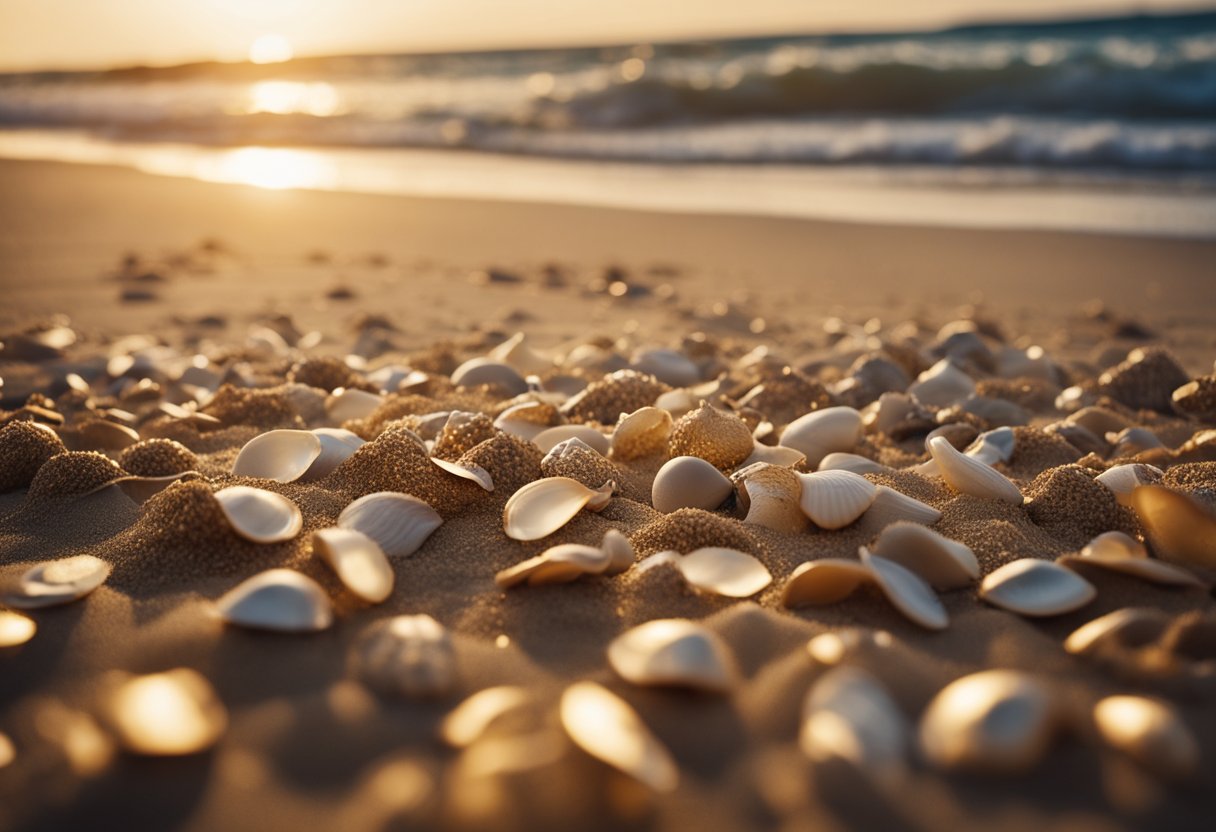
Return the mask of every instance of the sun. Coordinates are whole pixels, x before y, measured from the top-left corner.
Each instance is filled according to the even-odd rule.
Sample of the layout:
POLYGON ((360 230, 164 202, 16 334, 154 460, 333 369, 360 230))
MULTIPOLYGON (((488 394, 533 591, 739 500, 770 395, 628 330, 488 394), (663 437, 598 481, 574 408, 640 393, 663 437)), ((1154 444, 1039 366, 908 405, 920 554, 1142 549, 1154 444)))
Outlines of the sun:
POLYGON ((255 64, 266 64, 287 61, 293 57, 293 50, 288 40, 280 34, 265 34, 258 37, 251 45, 249 51, 249 59, 255 64))

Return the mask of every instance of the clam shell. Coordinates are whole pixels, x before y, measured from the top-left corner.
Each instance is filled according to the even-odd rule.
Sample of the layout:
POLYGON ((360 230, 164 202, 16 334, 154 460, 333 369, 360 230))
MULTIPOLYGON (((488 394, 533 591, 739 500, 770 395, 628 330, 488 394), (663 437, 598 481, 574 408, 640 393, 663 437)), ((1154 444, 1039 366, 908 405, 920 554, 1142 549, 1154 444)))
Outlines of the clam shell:
POLYGON ((757 463, 765 463, 783 467, 791 467, 797 465, 805 460, 805 454, 793 448, 781 446, 771 446, 756 442, 750 456, 740 464, 739 468, 745 468, 757 463))
POLYGON ((449 745, 456 748, 465 748, 475 743, 498 718, 533 701, 525 688, 509 685, 503 685, 484 689, 470 696, 448 714, 440 725, 440 737, 449 745))
POLYGON ((273 492, 245 486, 233 486, 219 490, 213 495, 232 528, 238 535, 256 543, 273 543, 292 539, 300 532, 303 522, 302 514, 296 504, 287 498, 273 492))
POLYGON ((1152 772, 1180 780, 1190 778, 1198 770, 1201 756, 1200 745, 1174 708, 1163 702, 1141 696, 1118 695, 1104 698, 1094 706, 1093 719, 1099 734, 1108 745, 1126 754, 1152 772))
POLYGON ((817 470, 821 472, 825 471, 840 470, 846 471, 860 475, 868 473, 882 473, 890 471, 888 467, 860 455, 844 452, 835 452, 827 455, 820 462, 817 470))
POLYGON ((747 512, 743 522, 785 532, 794 533, 804 531, 809 522, 800 505, 801 485, 797 474, 790 469, 763 463, 756 463, 736 472, 730 477, 736 488, 737 504, 747 512))
POLYGON ((561 528, 586 506, 593 511, 602 510, 610 500, 616 484, 609 482, 596 491, 568 477, 549 477, 529 483, 518 490, 508 499, 503 511, 503 527, 507 536, 515 540, 528 541, 540 539, 561 528))
POLYGON ((673 387, 687 387, 695 385, 702 379, 697 365, 681 352, 667 349, 653 349, 641 352, 634 356, 632 364, 633 369, 653 376, 660 381, 673 387))
POLYGON ((980 576, 979 564, 972 550, 964 544, 951 540, 924 526, 907 522, 899 522, 885 528, 871 548, 872 553, 901 565, 917 574, 937 589, 951 589, 965 586, 980 576))
POLYGON ((933 458, 937 462, 940 474, 947 484, 959 492, 987 499, 998 499, 1016 506, 1023 504, 1023 495, 1008 478, 984 463, 960 452, 953 447, 946 438, 938 436, 928 440, 928 448, 933 458))
POLYGON ((350 664, 352 674, 374 688, 387 693, 415 697, 431 697, 447 695, 456 684, 456 656, 452 638, 444 626, 428 615, 397 615, 373 623, 362 632, 351 650, 350 664))
POLYGON ((1135 512, 1145 530, 1147 539, 1154 553, 1161 559, 1175 563, 1212 569, 1216 567, 1216 520, 1191 498, 1161 486, 1146 485, 1137 487, 1125 500, 1135 512))
POLYGON ((1016 436, 1010 427, 1000 427, 980 434, 963 453, 992 467, 998 462, 1007 462, 1012 458, 1016 443, 1016 436))
POLYGON ((843 760, 885 787, 896 786, 905 779, 911 736, 911 726, 880 681, 869 672, 859 667, 846 667, 831 669, 817 680, 804 701, 799 738, 800 749, 813 761, 843 760))
POLYGON ((574 743, 590 755, 636 779, 656 792, 669 792, 675 790, 679 780, 678 768, 667 749, 655 738, 636 713, 627 703, 600 685, 584 681, 570 686, 562 695, 559 712, 563 727, 574 743))
POLYGON ((545 410, 545 406, 542 402, 528 401, 513 406, 502 412, 494 421, 494 426, 498 429, 521 438, 526 441, 531 441, 538 435, 550 427, 547 419, 542 420, 538 418, 545 410))
POLYGON ((106 699, 105 713, 119 740, 126 750, 137 754, 153 756, 178 756, 198 753, 212 747, 226 730, 228 722, 227 713, 210 683, 196 671, 185 667, 169 671, 126 678, 117 684, 106 699))
POLYGON ((926 629, 937 630, 945 629, 949 622, 948 614, 929 584, 911 571, 897 563, 872 554, 864 547, 858 551, 862 562, 873 573, 875 581, 891 603, 907 618, 926 629))
POLYGON ((431 462, 451 474, 473 482, 487 492, 493 492, 494 488, 492 477, 483 467, 473 464, 460 464, 432 456, 431 462))
POLYGON ((922 753, 929 762, 940 768, 1014 773, 1029 769, 1046 754, 1057 722, 1057 708, 1047 688, 1033 677, 1018 671, 1000 669, 979 672, 954 681, 941 690, 930 703, 922 717, 919 729, 919 740, 922 753))
POLYGON ((1057 559, 1058 563, 1069 568, 1089 566, 1094 566, 1124 573, 1154 583, 1170 586, 1184 586, 1206 588, 1206 584, 1191 573, 1180 567, 1155 559, 1150 559, 1144 546, 1122 532, 1112 531, 1098 536, 1083 548, 1079 556, 1065 555, 1057 559))
POLYGON ((5 609, 0 609, 0 648, 12 647, 21 645, 32 639, 36 632, 37 626, 33 620, 21 614, 5 609))
POLYGON ((771 574, 760 561, 748 554, 727 548, 707 547, 695 550, 679 558, 677 565, 687 582, 696 588, 727 597, 744 598, 756 594, 769 585, 772 580, 771 574))
POLYGON ((668 412, 673 418, 677 418, 695 409, 703 397, 684 389, 677 389, 660 394, 655 401, 654 406, 668 412))
POLYGON ((803 415, 789 424, 782 434, 779 444, 804 453, 808 467, 817 467, 828 453, 850 451, 861 438, 863 430, 862 416, 858 411, 849 407, 829 407, 803 415))
POLYGON ((676 686, 693 688, 712 692, 727 693, 734 687, 738 672, 728 647, 717 635, 702 625, 684 619, 664 619, 651 621, 626 631, 609 644, 607 652, 609 664, 624 679, 634 684, 646 686, 676 686))
POLYGON ((488 361, 507 365, 519 374, 523 376, 543 373, 554 366, 553 358, 538 351, 527 343, 527 336, 522 332, 517 332, 513 336, 492 349, 487 355, 488 361))
POLYGON ((611 436, 611 454, 614 459, 625 461, 666 452, 668 440, 674 423, 670 413, 658 407, 644 407, 629 414, 622 414, 611 436))
POLYGON ((928 525, 936 523, 941 517, 941 512, 931 506, 883 485, 877 485, 874 501, 858 523, 858 527, 871 534, 876 534, 891 524, 902 521, 928 525))
POLYGON ((1043 617, 1063 614, 1077 610, 1089 603, 1096 595, 1096 589, 1076 573, 1050 561, 1025 558, 1004 565, 985 577, 980 588, 980 597, 991 604, 1025 616, 1043 617))
POLYGON ((613 528, 606 531, 601 543, 601 549, 607 555, 609 562, 606 570, 606 574, 618 574, 627 570, 634 564, 636 555, 634 548, 628 537, 617 529, 613 528))
POLYGON ((458 387, 475 387, 488 384, 502 388, 511 396, 518 396, 528 391, 527 381, 516 370, 507 364, 491 360, 487 358, 477 357, 463 363, 452 373, 451 382, 458 387))
POLYGON ((326 528, 314 532, 312 539, 313 550, 332 567, 344 585, 357 596, 371 603, 379 603, 388 598, 392 591, 395 577, 390 564, 377 542, 361 532, 343 528, 326 528))
POLYGON ((1085 655, 1095 650, 1102 644, 1113 638, 1131 644, 1146 644, 1157 639, 1170 624, 1171 618, 1168 614, 1156 609, 1127 607, 1092 620, 1073 631, 1064 641, 1064 650, 1075 655, 1085 655))
POLYGON ((949 358, 943 358, 927 370, 921 373, 913 384, 909 386, 908 393, 912 395, 920 402, 931 407, 943 408, 962 402, 975 392, 975 384, 969 375, 954 365, 949 358))
POLYGON ((260 434, 246 443, 238 454, 232 468, 233 475, 269 479, 279 482, 292 482, 304 476, 313 464, 322 454, 322 440, 311 431, 280 429, 260 434))
POLYGON ((365 440, 348 430, 337 428, 317 428, 310 432, 320 441, 321 452, 300 479, 302 481, 314 481, 326 477, 364 444, 365 440))
POLYGON ((283 632, 312 632, 327 629, 333 622, 333 613, 329 598, 317 583, 301 573, 287 569, 272 569, 251 577, 228 592, 215 603, 219 614, 228 623, 249 628, 283 632))
POLYGON ((363 496, 350 503, 338 516, 338 527, 359 531, 374 540, 388 557, 403 557, 413 554, 442 523, 442 518, 430 505, 413 496, 396 492, 377 492, 363 496))
POLYGON ((495 580, 498 587, 506 589, 520 584, 539 585, 569 583, 586 574, 603 574, 612 561, 611 556, 600 548, 578 544, 562 544, 553 547, 536 556, 497 573, 495 580))
POLYGON ((365 419, 384 402, 384 397, 378 394, 355 388, 338 388, 326 399, 325 406, 327 414, 330 420, 339 425, 351 420, 365 419))
POLYGON ((684 508, 715 509, 729 497, 734 488, 729 479, 710 463, 698 457, 690 456, 679 456, 668 461, 657 472, 652 485, 652 504, 656 510, 666 514, 684 508))
POLYGON ((796 608, 811 605, 824 605, 836 603, 851 595, 862 584, 874 582, 875 578, 870 569, 856 561, 834 558, 825 558, 800 564, 791 574, 783 590, 782 602, 785 607, 796 608))
POLYGON ((545 429, 530 439, 542 452, 547 453, 560 443, 569 439, 576 438, 585 443, 602 455, 607 455, 610 451, 610 439, 599 431, 589 426, 568 424, 545 429))
POLYGON ((62 559, 47 561, 37 564, 23 573, 16 587, 16 592, 7 595, 4 599, 8 605, 21 609, 36 609, 64 604, 84 597, 102 585, 112 570, 111 565, 105 561, 90 555, 78 555, 62 559))
POLYGON ((876 487, 859 475, 848 471, 832 470, 799 475, 801 486, 800 505, 805 514, 820 528, 831 530, 843 528, 856 520, 871 506, 877 495, 876 487))
POLYGON ((1154 466, 1140 463, 1130 463, 1112 467, 1095 477, 1095 481, 1100 483, 1115 493, 1117 499, 1122 503, 1126 503, 1125 499, 1138 487, 1142 485, 1150 485, 1159 482, 1163 475, 1162 471, 1154 466))

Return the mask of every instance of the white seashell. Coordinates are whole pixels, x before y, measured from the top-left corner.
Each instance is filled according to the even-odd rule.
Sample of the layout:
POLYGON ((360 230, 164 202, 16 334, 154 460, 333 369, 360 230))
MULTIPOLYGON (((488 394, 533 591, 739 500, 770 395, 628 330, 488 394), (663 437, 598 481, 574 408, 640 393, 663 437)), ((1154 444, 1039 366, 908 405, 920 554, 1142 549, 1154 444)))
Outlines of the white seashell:
POLYGON ((807 516, 821 529, 835 530, 842 528, 857 520, 873 503, 877 495, 877 488, 861 476, 848 471, 832 470, 799 475, 801 486, 800 506, 807 516))
POLYGON ((342 582, 349 590, 362 599, 371 603, 379 603, 388 598, 392 591, 394 583, 394 573, 385 555, 375 540, 360 532, 351 529, 337 528, 326 528, 314 532, 312 539, 313 551, 322 557, 334 570, 342 582))
POLYGON ((1114 531, 1099 535, 1083 548, 1078 556, 1065 555, 1058 558, 1057 562, 1069 568, 1095 566, 1119 572, 1161 585, 1206 588, 1206 584, 1190 572, 1178 566, 1148 557, 1147 551, 1143 545, 1122 532, 1114 531))
POLYGON ((677 389, 660 394, 656 400, 654 406, 668 412, 673 418, 677 418, 697 408, 703 396, 694 395, 691 391, 683 389, 677 389))
POLYGON ((997 373, 1004 378, 1028 377, 1041 379, 1053 383, 1057 383, 1057 371, 1054 364, 1040 346, 1034 345, 1024 351, 1008 347, 1001 350, 997 355, 997 373))
POLYGON ((627 461, 650 455, 664 453, 673 427, 673 420, 670 413, 657 407, 644 407, 629 414, 621 416, 611 436, 611 454, 613 458, 627 461))
POLYGON ((305 473, 299 480, 307 482, 318 480, 327 476, 360 448, 366 441, 349 430, 338 428, 318 428, 311 431, 320 442, 321 452, 305 473))
POLYGON ((998 462, 1008 462, 1012 457, 1016 443, 1016 436, 1010 427, 1000 427, 980 434, 967 448, 963 453, 992 467, 998 462))
POLYGON ((504 589, 526 583, 533 586, 553 584, 569 583, 584 575, 595 575, 604 573, 612 562, 611 556, 600 548, 578 544, 562 544, 548 549, 541 554, 498 572, 495 579, 497 585, 504 589))
POLYGON ((665 384, 678 388, 696 385, 701 379, 699 367, 683 354, 675 350, 653 349, 636 354, 632 363, 633 369, 653 376, 665 384))
POLYGON ((806 457, 802 452, 792 448, 781 446, 771 446, 756 442, 751 455, 739 465, 741 469, 757 463, 765 463, 782 467, 792 467, 804 461, 806 457))
POLYGON ((269 479, 279 482, 292 482, 303 477, 322 454, 322 441, 311 431, 282 429, 266 432, 254 437, 242 447, 233 464, 232 473, 239 476, 269 479))
POLYGON ((64 604, 84 597, 102 585, 112 570, 111 565, 105 561, 90 555, 79 555, 61 559, 42 562, 32 567, 23 573, 16 587, 16 591, 3 598, 8 605, 21 609, 36 609, 64 604))
POLYGON ((729 548, 707 547, 695 550, 679 558, 677 565, 687 582, 696 588, 727 597, 740 598, 748 597, 759 592, 771 583, 772 578, 766 567, 758 560, 750 555, 729 548))
POLYGON ((338 388, 327 398, 325 403, 326 411, 330 420, 339 425, 348 421, 366 418, 384 402, 384 396, 359 389, 338 388))
POLYGON ((733 490, 733 484, 714 465, 698 457, 680 456, 667 461, 657 472, 652 485, 652 504, 656 510, 666 514, 684 508, 715 509, 729 497, 733 490))
POLYGON ((729 649, 717 635, 702 625, 684 619, 663 619, 650 621, 627 631, 613 640, 607 648, 608 663, 624 679, 634 684, 648 686, 679 686, 727 694, 735 685, 738 672, 729 649))
POLYGON ((379 368, 366 374, 366 380, 375 385, 384 393, 392 393, 398 391, 402 386, 427 380, 426 374, 400 364, 391 364, 379 368))
POLYGON ((456 683, 456 656, 452 638, 444 626, 428 615, 398 615, 376 622, 365 629, 351 649, 351 670, 354 675, 371 686, 386 693, 415 697, 443 696, 450 692, 456 683))
POLYGON ((738 505, 747 513, 743 522, 785 532, 794 533, 804 531, 809 522, 800 505, 801 484, 796 473, 790 469, 763 463, 754 463, 735 472, 730 479, 735 485, 738 505))
POLYGON ((143 676, 127 677, 115 687, 106 699, 105 713, 121 744, 131 753, 153 756, 178 756, 198 753, 212 747, 225 731, 228 723, 227 713, 208 680, 196 671, 188 668, 177 669, 143 676))
POLYGON ((1154 466, 1140 463, 1129 463, 1112 467, 1095 477, 1095 481, 1103 485, 1115 493, 1117 499, 1121 502, 1139 486, 1153 484, 1160 481, 1163 472, 1154 466))
POLYGON ((0 649, 8 647, 14 647, 25 643, 32 639, 37 630, 37 624, 31 619, 18 613, 4 609, 0 609, 0 649))
POLYGON ((1168 614, 1156 609, 1127 607, 1120 609, 1092 620, 1073 631, 1064 641, 1064 650, 1075 655, 1083 655, 1090 652, 1109 639, 1117 637, 1120 641, 1131 644, 1142 645, 1157 639, 1165 630, 1172 620, 1168 614))
POLYGON ((679 780, 678 768, 667 749, 658 741, 628 704, 598 684, 584 681, 576 683, 565 690, 560 703, 560 717, 563 727, 574 742, 587 753, 638 780, 657 792, 669 792, 675 790, 679 780))
POLYGON ((601 543, 601 550, 607 555, 609 563, 605 571, 609 574, 618 574, 627 570, 634 564, 636 555, 633 545, 623 533, 613 528, 606 531, 601 543))
POLYGON ((779 444, 802 452, 806 457, 806 465, 816 467, 828 453, 850 451, 861 438, 863 430, 862 418, 858 411, 849 407, 831 407, 811 412, 789 423, 782 434, 779 444))
POLYGON ((951 540, 924 526, 907 522, 899 522, 885 528, 871 548, 872 553, 901 565, 915 573, 937 589, 952 589, 965 586, 980 576, 979 564, 972 550, 964 544, 951 540))
POLYGON ((953 364, 949 358, 943 358, 927 370, 921 373, 913 384, 908 388, 908 392, 920 402, 930 407, 943 408, 962 402, 975 392, 975 385, 970 376, 953 364))
POLYGON ((338 516, 338 527, 355 530, 373 539, 387 557, 403 557, 413 554, 442 523, 442 518, 430 505, 413 496, 396 492, 376 492, 362 497, 350 503, 338 516))
POLYGON ((449 473, 475 483, 484 490, 488 492, 493 492, 494 488, 492 477, 483 467, 473 464, 460 464, 436 457, 431 457, 432 463, 449 473))
POLYGON ((1046 687, 1029 675, 1018 671, 999 669, 980 672, 959 679, 943 688, 930 703, 921 719, 919 738, 922 751, 928 761, 941 768, 1017 772, 1027 770, 1046 754, 1055 729, 1057 708, 1046 687))
POLYGON ((1025 616, 1054 616, 1074 611, 1088 604, 1096 595, 1096 589, 1077 574, 1053 562, 1029 558, 1024 558, 1004 565, 985 577, 980 588, 980 597, 991 604, 1025 616))
POLYGON ((503 511, 503 527, 507 536, 515 540, 528 541, 540 539, 561 528, 585 507, 593 511, 599 511, 608 505, 616 486, 611 481, 598 489, 591 489, 575 480, 565 477, 549 477, 526 484, 508 499, 503 511))
POLYGON ((1211 569, 1216 568, 1216 519, 1192 498, 1161 486, 1145 485, 1136 488, 1125 500, 1133 509, 1145 530, 1147 539, 1154 553, 1162 559, 1174 563, 1211 569))
POLYGON ((791 574, 783 590, 782 602, 785 607, 796 608, 811 605, 824 605, 836 603, 851 595, 861 585, 874 582, 875 578, 870 569, 856 561, 834 558, 825 558, 800 564, 791 574))
POLYGON ((333 613, 329 598, 317 583, 301 573, 287 569, 272 569, 251 577, 221 597, 216 603, 219 614, 227 623, 250 628, 284 632, 312 632, 327 629, 333 622, 333 613))
POLYGON ((879 533, 890 524, 903 521, 933 526, 941 517, 941 512, 931 506, 883 485, 878 485, 874 501, 858 523, 858 528, 872 535, 879 533))
POLYGON ((1152 772, 1177 780, 1188 779, 1198 771, 1201 755, 1200 744, 1174 708, 1162 702, 1131 694, 1105 697, 1094 706, 1093 719, 1098 732, 1110 746, 1126 754, 1152 772))
POLYGON ((1001 500, 1015 506, 1021 505, 1024 499, 1016 485, 1001 473, 980 461, 965 455, 953 447, 945 437, 937 436, 928 440, 928 448, 933 458, 937 462, 941 476, 951 487, 962 493, 982 498, 1001 500))
POLYGON ((479 357, 462 363, 452 374, 451 382, 458 387, 475 387, 488 384, 498 386, 507 392, 509 396, 518 396, 528 391, 528 385, 524 378, 509 365, 485 358, 479 357))
POLYGON ((922 412, 916 401, 906 393, 888 392, 881 394, 877 401, 867 406, 863 416, 863 424, 873 432, 890 435, 895 428, 910 418, 922 412))
POLYGON ((542 373, 554 367, 553 358, 533 349, 527 342, 527 337, 522 331, 517 333, 491 350, 487 357, 489 361, 507 365, 519 374, 524 376, 542 373))
POLYGON ((531 441, 536 436, 550 427, 545 420, 536 420, 537 416, 543 412, 544 403, 536 401, 527 401, 510 407, 503 411, 494 421, 494 426, 498 429, 527 441, 531 441))
POLYGON ((949 622, 948 614, 929 584, 917 575, 900 564, 872 554, 864 547, 860 547, 859 553, 862 563, 873 572, 876 582, 893 606, 915 623, 927 629, 936 630, 945 629, 949 622))
POLYGON ((440 737, 449 745, 456 748, 466 748, 482 737, 490 726, 501 717, 533 701, 525 688, 509 685, 503 685, 484 689, 468 697, 445 717, 440 726, 440 737))
POLYGON ((602 455, 608 455, 610 448, 610 442, 609 438, 596 429, 586 425, 560 425, 555 427, 547 428, 530 439, 542 452, 547 453, 560 443, 571 438, 578 438, 602 455))
POLYGON ((905 779, 912 728, 881 682, 869 672, 859 667, 836 667, 817 679, 804 701, 799 739, 801 749, 813 761, 843 760, 884 787, 895 787, 905 779))
POLYGON ((213 495, 232 528, 239 536, 256 543, 274 543, 292 539, 300 532, 303 522, 302 513, 293 501, 276 493, 246 486, 232 486, 218 491, 213 495))
POLYGON ((824 457, 819 464, 817 470, 821 472, 835 470, 842 470, 860 475, 868 473, 879 473, 890 472, 890 468, 860 455, 844 452, 834 452, 824 457))
POLYGON ((187 407, 169 402, 162 402, 157 405, 157 410, 175 419, 186 421, 199 425, 219 425, 221 420, 211 415, 197 411, 192 401, 187 407))
MULTIPOLYGON (((438 411, 418 416, 417 433, 411 432, 422 441, 422 446, 426 448, 426 442, 436 440, 447 425, 454 413, 460 413, 460 411, 438 411)), ((465 414, 471 416, 474 414, 465 414)))
POLYGON ((636 563, 634 571, 639 574, 643 574, 653 569, 666 565, 671 565, 678 573, 679 569, 679 563, 682 557, 681 553, 671 550, 664 550, 644 558, 636 563))

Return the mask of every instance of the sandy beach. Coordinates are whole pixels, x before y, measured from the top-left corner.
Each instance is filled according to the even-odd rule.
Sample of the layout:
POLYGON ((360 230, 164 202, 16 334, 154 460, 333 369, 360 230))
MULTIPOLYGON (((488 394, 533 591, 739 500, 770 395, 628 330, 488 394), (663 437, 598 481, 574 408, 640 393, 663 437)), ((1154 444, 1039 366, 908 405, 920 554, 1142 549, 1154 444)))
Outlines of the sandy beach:
POLYGON ((0 160, 0 407, 0 454, 22 458, 9 418, 33 396, 66 444, 0 497, 0 585, 11 586, 36 562, 91 553, 114 567, 103 585, 74 603, 29 612, 38 629, 29 643, 0 648, 0 729, 16 750, 15 763, 0 766, 0 829, 609 829, 1207 829, 1216 787, 1212 564, 1189 562, 1094 476, 1122 462, 1157 465, 1160 483, 1199 506, 1194 535, 1211 534, 1216 465, 1212 411, 1172 412, 1169 395, 1185 381, 1211 376, 1216 349, 1215 241, 1024 231, 960 230, 248 188, 157 177, 118 168, 0 160), (563 467, 489 422, 533 394, 448 381, 455 368, 523 331, 556 389, 598 383, 648 349, 676 350, 696 379, 618 392, 559 418, 610 435, 620 413, 654 405, 657 389, 697 388, 723 377, 708 403, 772 444, 793 418, 827 405, 862 410, 879 398, 842 384, 866 355, 914 380, 943 356, 941 328, 962 320, 980 346, 959 361, 993 409, 981 416, 945 399, 895 438, 872 427, 846 448, 880 467, 863 479, 916 498, 941 516, 931 527, 973 551, 982 577, 1013 561, 1075 554, 1101 532, 1124 531, 1196 577, 1194 586, 1164 586, 1091 566, 1077 572, 1097 591, 1090 602, 1049 618, 1022 616, 978 598, 979 581, 937 593, 950 624, 939 631, 914 624, 871 585, 836 603, 788 609, 782 591, 799 564, 826 558, 857 559, 885 525, 862 514, 839 529, 778 530, 745 521, 734 491, 715 508, 664 514, 652 507, 651 485, 676 442, 635 460, 591 453, 563 467), (812 760, 798 745, 804 697, 834 667, 806 649, 813 636, 860 631, 842 663, 872 673, 912 732, 943 686, 993 667, 1025 672, 1051 693, 1051 742, 1023 771, 994 773, 937 765, 912 748, 895 782, 878 782, 840 758, 812 760), (200 672, 228 713, 226 729, 212 748, 163 760, 124 751, 102 712, 117 673, 148 674, 186 666, 200 672), (671 566, 583 577, 564 585, 500 588, 494 575, 559 543, 596 547, 613 527, 630 538, 637 560, 670 549, 728 546, 755 556, 773 582, 742 600, 695 589, 671 566), (443 522, 412 555, 390 558, 395 586, 383 604, 359 600, 314 553, 311 532, 333 526, 351 500, 383 489, 411 493, 437 508, 443 522), (726 694, 632 685, 607 665, 605 648, 629 629, 662 617, 696 620, 722 640, 738 670, 726 694), (627 701, 676 764, 679 786, 657 791, 579 748, 557 719, 563 691, 589 679, 627 701), (350 657, 373 622, 402 615, 430 615, 452 634, 455 681, 435 697, 391 696, 360 679, 350 657), (174 439, 197 475, 140 503, 115 486, 83 494, 123 473, 84 453, 90 400, 129 412, 139 441, 174 439), (1177 783, 1108 744, 1092 721, 1095 702, 1122 693, 1165 700, 1198 744, 1201 761, 1177 783), (316 579, 335 608, 332 627, 310 634, 264 633, 222 622, 214 602, 245 579, 280 566, 316 579), (367 443, 325 479, 283 483, 231 473, 240 448, 265 430, 347 427, 367 443), (522 542, 504 534, 503 506, 515 490, 554 471, 589 480, 613 471, 617 496, 540 539, 522 542), (970 494, 910 468, 926 462, 925 435, 944 424, 961 451, 983 432, 1012 425, 1013 455, 992 465, 1027 501, 1016 506, 970 494), (156 346, 175 358, 203 354, 232 387, 204 400, 207 427, 156 410, 183 371, 154 368, 155 393, 120 385, 140 371, 111 360, 156 346), (303 531, 284 543, 251 544, 226 527, 209 493, 239 484, 283 494, 303 510, 303 531), (1078 657, 1061 645, 1080 625, 1129 606, 1160 610, 1168 619, 1150 645, 1078 657), (522 687, 528 701, 463 750, 439 739, 441 720, 471 694, 502 684, 522 687), (396 363, 428 374, 414 389, 385 392, 377 410, 337 423, 326 414, 326 397, 374 372, 396 363), (1084 404, 1151 435, 1145 446, 1071 443, 1054 431, 1084 404), (428 452, 483 467, 496 481, 492 492, 428 469, 408 431, 434 440, 428 452), (427 429, 423 416, 443 410, 485 414, 465 435, 427 429), (757 385, 794 379, 799 392, 737 403, 757 385), (1169 350, 1151 372, 1125 360, 1134 349, 1169 350), (70 330, 72 342, 37 350, 39 332, 70 330), (603 353, 575 371, 571 351, 591 343, 603 353), (1075 384, 1077 408, 1057 407, 1057 395, 1075 384), (280 386, 292 378, 313 388, 295 399, 280 386), (999 355, 1029 362, 1003 375, 999 355))

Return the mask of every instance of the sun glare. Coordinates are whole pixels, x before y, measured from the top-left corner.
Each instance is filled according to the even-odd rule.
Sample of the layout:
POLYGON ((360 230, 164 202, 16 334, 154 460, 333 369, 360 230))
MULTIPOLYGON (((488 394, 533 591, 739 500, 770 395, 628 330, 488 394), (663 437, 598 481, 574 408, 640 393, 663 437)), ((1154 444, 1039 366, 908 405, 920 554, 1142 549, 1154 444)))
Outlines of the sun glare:
POLYGON ((249 51, 249 58, 253 63, 260 64, 276 63, 290 60, 293 56, 292 47, 286 38, 278 34, 264 34, 256 39, 251 45, 249 51))
POLYGON ((320 154, 300 150, 258 147, 245 147, 226 152, 217 159, 210 159, 198 165, 197 176, 212 181, 246 184, 265 189, 276 190, 299 188, 332 188, 335 178, 332 166, 320 154))

